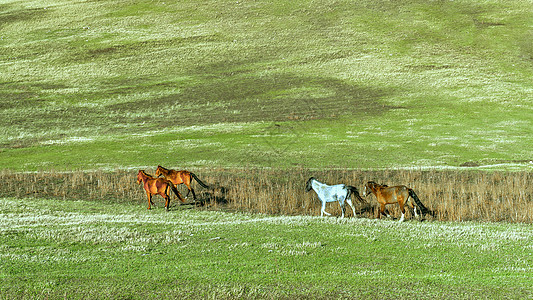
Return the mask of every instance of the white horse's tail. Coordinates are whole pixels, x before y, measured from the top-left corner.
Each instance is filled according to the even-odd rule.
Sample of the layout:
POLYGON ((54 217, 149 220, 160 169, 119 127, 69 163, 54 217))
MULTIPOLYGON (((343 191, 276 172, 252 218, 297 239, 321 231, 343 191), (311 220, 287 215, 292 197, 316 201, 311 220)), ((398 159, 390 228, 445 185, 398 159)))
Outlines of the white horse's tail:
POLYGON ((365 204, 367 204, 366 200, 363 199, 360 195, 358 189, 352 186, 346 186, 348 193, 346 198, 349 199, 353 193, 355 195, 357 200, 362 203, 365 204))

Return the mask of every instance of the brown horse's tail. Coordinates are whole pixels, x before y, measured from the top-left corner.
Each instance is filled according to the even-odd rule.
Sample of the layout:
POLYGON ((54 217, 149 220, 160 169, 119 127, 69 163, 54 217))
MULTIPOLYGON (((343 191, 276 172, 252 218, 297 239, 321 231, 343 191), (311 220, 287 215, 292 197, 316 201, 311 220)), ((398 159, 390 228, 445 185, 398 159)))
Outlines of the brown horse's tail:
POLYGON ((426 207, 425 207, 416 194, 413 189, 407 189, 409 190, 409 194, 413 199, 420 210, 422 214, 422 215, 429 214, 433 216, 434 214, 433 212, 426 207))
POLYGON ((356 199, 360 202, 365 204, 367 203, 360 195, 357 189, 358 188, 356 188, 352 186, 346 186, 347 190, 348 190, 348 194, 346 198, 349 199, 352 194, 355 195, 356 199))
POLYGON ((185 202, 185 200, 174 185, 169 180, 168 185, 168 186, 174 193, 178 198, 180 201, 185 202))
POLYGON ((194 173, 190 173, 190 174, 202 187, 207 188, 209 187, 199 179, 194 173))

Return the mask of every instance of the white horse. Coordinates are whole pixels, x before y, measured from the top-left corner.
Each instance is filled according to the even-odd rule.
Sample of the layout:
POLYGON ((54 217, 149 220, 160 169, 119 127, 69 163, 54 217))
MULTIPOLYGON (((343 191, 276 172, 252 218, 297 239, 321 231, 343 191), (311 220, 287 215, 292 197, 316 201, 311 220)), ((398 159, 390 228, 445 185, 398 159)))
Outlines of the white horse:
POLYGON ((365 203, 367 202, 360 197, 358 190, 352 186, 347 186, 343 184, 333 185, 330 186, 320 182, 313 177, 311 177, 306 184, 306 193, 313 189, 322 203, 321 212, 321 217, 325 214, 329 216, 331 214, 325 211, 326 203, 338 201, 340 205, 342 212, 342 217, 343 219, 346 210, 345 203, 347 202, 352 209, 354 217, 356 216, 354 207, 350 197, 353 193, 360 202, 365 203))

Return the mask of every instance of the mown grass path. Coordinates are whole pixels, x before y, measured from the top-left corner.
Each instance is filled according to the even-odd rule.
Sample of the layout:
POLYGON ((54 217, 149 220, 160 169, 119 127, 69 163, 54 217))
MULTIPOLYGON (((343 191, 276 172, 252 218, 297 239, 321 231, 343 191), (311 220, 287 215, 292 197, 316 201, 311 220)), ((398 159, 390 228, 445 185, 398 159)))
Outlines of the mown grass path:
POLYGON ((174 298, 178 297, 201 298, 344 298, 425 298, 429 299, 472 298, 528 298, 533 296, 533 229, 531 225, 496 223, 417 222, 411 221, 402 223, 386 220, 323 218, 306 216, 277 216, 201 211, 176 206, 169 213, 160 207, 149 211, 139 205, 63 200, 0 198, 0 294, 1 298, 174 298))

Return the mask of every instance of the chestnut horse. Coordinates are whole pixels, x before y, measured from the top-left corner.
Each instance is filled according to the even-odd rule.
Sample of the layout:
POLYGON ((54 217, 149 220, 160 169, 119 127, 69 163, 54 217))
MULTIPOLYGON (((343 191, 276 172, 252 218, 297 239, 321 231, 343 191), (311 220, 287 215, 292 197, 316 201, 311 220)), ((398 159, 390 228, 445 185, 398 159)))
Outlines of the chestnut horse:
POLYGON ((404 204, 408 204, 414 211, 415 217, 418 217, 416 208, 417 206, 423 215, 432 212, 424 206, 413 190, 403 185, 390 187, 386 185, 381 185, 373 181, 368 181, 364 187, 363 194, 365 197, 371 193, 375 195, 377 200, 380 204, 379 219, 382 214, 388 216, 390 215, 385 214, 385 205, 398 203, 402 214, 399 222, 404 222, 405 212, 404 204), (411 200, 411 199, 415 201, 416 207, 411 200))
POLYGON ((187 186, 188 190, 186 197, 188 197, 189 193, 192 192, 194 201, 196 200, 196 196, 194 191, 191 187, 191 182, 193 177, 204 189, 209 187, 199 179, 195 174, 185 170, 177 171, 178 170, 167 169, 159 165, 157 168, 155 175, 158 177, 162 175, 168 180, 172 182, 176 187, 180 184, 184 184, 187 186))
POLYGON ((163 178, 155 178, 148 174, 143 170, 139 170, 137 177, 137 183, 139 184, 143 181, 143 186, 148 198, 148 209, 151 209, 152 199, 152 195, 156 195, 158 194, 166 200, 165 207, 168 212, 169 208, 170 200, 169 190, 170 188, 182 202, 186 202, 185 201, 179 192, 170 181, 163 178))

